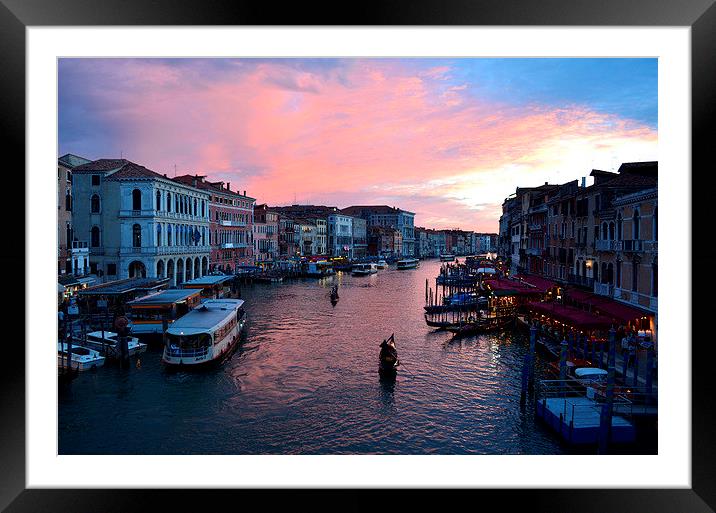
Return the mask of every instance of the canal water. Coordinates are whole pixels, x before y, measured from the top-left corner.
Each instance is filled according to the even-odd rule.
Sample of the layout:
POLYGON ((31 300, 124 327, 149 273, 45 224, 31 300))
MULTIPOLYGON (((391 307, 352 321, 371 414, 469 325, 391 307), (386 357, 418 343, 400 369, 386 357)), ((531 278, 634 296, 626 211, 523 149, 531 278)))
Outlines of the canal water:
MULTIPOLYGON (((556 436, 535 420, 533 403, 520 407, 521 369, 527 345, 524 335, 510 332, 453 340, 451 334, 427 328, 423 316, 426 277, 433 284, 441 262, 429 259, 413 270, 386 269, 365 278, 339 273, 336 277, 241 287, 249 318, 246 339, 231 359, 216 369, 200 372, 169 372, 161 365, 161 349, 151 348, 127 371, 112 365, 82 374, 70 384, 59 386, 59 454, 557 454, 565 452, 556 436), (380 382, 378 372, 379 343, 394 333, 402 365, 394 382, 380 382), (340 299, 335 308, 329 301, 330 287, 338 283, 340 299)), ((538 357, 536 375, 539 380, 545 364, 538 357)))

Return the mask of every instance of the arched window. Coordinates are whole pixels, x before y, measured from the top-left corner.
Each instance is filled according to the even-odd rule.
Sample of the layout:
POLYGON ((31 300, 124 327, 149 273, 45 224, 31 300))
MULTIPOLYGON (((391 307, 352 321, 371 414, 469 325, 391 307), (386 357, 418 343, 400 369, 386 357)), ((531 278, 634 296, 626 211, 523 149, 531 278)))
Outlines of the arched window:
POLYGON ((621 213, 619 213, 617 219, 617 223, 616 227, 617 231, 617 240, 622 240, 622 237, 623 221, 621 213))
POLYGON ((615 238, 615 224, 614 222, 610 222, 609 225, 609 240, 614 240, 615 238))
POLYGON ((639 240, 640 238, 640 217, 638 209, 634 211, 633 222, 633 230, 632 239, 635 240, 639 240))
POLYGON ((206 217, 205 208, 205 202, 203 199, 201 202, 202 210, 202 214, 201 212, 202 217, 206 217))
POLYGON ((611 285, 615 284, 614 283, 614 268, 613 263, 609 263, 607 267, 607 282, 611 285))
POLYGON ((195 198, 193 201, 193 215, 196 216, 197 214, 197 201, 195 198))
POLYGON ((65 207, 66 211, 72 211, 72 198, 71 194, 69 190, 66 191, 65 202, 65 207))
POLYGON ((601 283, 607 283, 607 264, 603 262, 602 261, 601 268, 601 283))
POLYGON ((141 203, 141 191, 135 188, 132 192, 132 210, 141 210, 142 208, 141 203))
POLYGON ((99 227, 95 226, 94 225, 91 229, 91 238, 90 236, 91 243, 91 247, 99 247, 100 245, 100 231, 99 227))
POLYGON ((172 226, 173 225, 169 224, 167 226, 167 245, 170 246, 172 245, 172 226))
POLYGON ((157 191, 156 194, 156 211, 161 211, 161 195, 160 191, 157 191))
POLYGON ((141 226, 138 224, 134 224, 132 230, 132 246, 135 247, 140 247, 142 246, 141 241, 141 226))
POLYGON ((157 246, 161 246, 162 240, 162 229, 161 224, 157 224, 157 235, 156 244, 157 246))
POLYGON ((73 230, 71 224, 68 222, 66 225, 66 237, 67 247, 71 247, 73 239, 73 230))
POLYGON ((602 226, 602 240, 608 240, 608 232, 607 223, 603 223, 602 226))
POLYGON ((179 197, 178 193, 176 196, 175 194, 175 212, 177 213, 181 213, 180 208, 179 197))
POLYGON ((621 278, 622 262, 621 260, 617 260, 616 267, 616 284, 615 282, 616 287, 620 287, 621 289, 621 278))
POLYGON ((166 199, 166 204, 167 212, 171 212, 172 210, 171 192, 167 192, 166 199))
POLYGON ((100 199, 99 195, 95 194, 93 194, 91 198, 91 213, 99 213, 100 211, 100 199))

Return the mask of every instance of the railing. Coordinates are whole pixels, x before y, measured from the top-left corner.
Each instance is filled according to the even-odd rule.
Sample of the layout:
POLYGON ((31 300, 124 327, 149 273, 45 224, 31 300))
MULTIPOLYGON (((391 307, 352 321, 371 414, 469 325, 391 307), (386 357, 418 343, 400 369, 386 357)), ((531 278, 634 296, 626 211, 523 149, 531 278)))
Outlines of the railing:
POLYGON ((247 227, 247 223, 242 221, 228 220, 222 220, 218 223, 222 226, 247 227))
POLYGON ((73 250, 78 249, 88 249, 88 243, 85 241, 72 241, 72 248, 73 250))
POLYGON ((168 346, 166 348, 167 355, 174 358, 194 358, 204 356, 208 354, 209 347, 195 348, 186 349, 168 346))
POLYGON ((594 283, 594 293, 597 294, 611 297, 614 293, 614 285, 607 283, 594 283))
POLYGON ((575 274, 569 274, 567 279, 568 283, 582 286, 591 288, 594 283, 594 278, 592 277, 583 276, 575 274))
POLYGON ((223 249, 240 248, 244 248, 248 247, 248 244, 244 243, 234 242, 227 242, 222 244, 219 246, 223 249))
POLYGON ((638 252, 643 251, 643 242, 645 241, 639 240, 622 240, 622 250, 625 252, 638 252))
POLYGON ((658 304, 658 298, 647 294, 643 294, 638 292, 615 287, 613 297, 622 301, 630 303, 638 306, 656 311, 658 304))

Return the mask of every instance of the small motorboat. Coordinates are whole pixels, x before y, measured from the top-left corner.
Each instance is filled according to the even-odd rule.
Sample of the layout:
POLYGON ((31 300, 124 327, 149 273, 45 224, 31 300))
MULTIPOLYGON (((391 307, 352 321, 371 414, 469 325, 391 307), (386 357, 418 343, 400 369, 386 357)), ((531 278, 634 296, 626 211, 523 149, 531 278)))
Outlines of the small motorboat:
POLYGON ((89 348, 77 345, 73 345, 69 348, 67 343, 58 341, 57 362, 58 368, 70 368, 76 371, 84 371, 104 366, 105 358, 99 352, 89 348), (68 364, 68 357, 72 361, 68 364))
POLYGON ((378 261, 376 265, 378 269, 384 269, 388 267, 388 263, 384 260, 382 259, 378 261))
MULTIPOLYGON (((81 345, 93 350, 97 351, 102 355, 109 358, 119 358, 121 349, 119 342, 119 335, 115 332, 105 330, 101 330, 88 333, 85 340, 79 341, 81 345)), ((132 357, 145 352, 147 348, 147 344, 140 342, 137 337, 127 336, 127 346, 128 356, 132 357)))
POLYGON ((391 337, 383 341, 380 345, 381 348, 379 356, 379 374, 393 374, 397 372, 397 368, 399 364, 398 356, 394 338, 394 333, 391 337))

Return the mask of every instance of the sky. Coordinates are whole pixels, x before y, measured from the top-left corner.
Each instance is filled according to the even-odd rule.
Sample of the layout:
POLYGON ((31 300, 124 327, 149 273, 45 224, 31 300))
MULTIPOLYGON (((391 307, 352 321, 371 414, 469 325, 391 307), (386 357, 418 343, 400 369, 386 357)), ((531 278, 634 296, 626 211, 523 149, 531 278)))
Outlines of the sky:
POLYGON ((592 169, 616 171, 622 162, 657 160, 657 59, 466 59, 401 58, 397 59, 60 59, 58 65, 59 156, 70 153, 91 159, 122 157, 166 175, 197 174, 223 181, 268 205, 319 204, 342 208, 352 205, 389 205, 416 213, 415 226, 497 232, 502 201, 517 188, 564 182, 588 176, 592 169))

